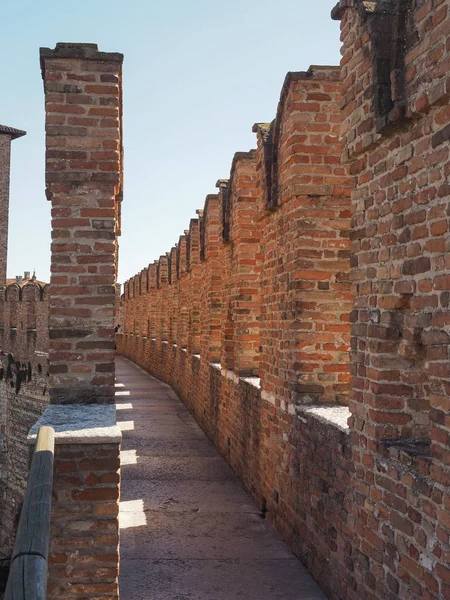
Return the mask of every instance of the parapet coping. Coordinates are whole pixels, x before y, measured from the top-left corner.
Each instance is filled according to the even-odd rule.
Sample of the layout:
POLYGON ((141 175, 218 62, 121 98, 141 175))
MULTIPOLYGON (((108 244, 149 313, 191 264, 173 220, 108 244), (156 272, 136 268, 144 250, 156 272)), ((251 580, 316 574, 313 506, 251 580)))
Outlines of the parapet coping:
POLYGON ((27 443, 32 446, 35 442, 39 428, 45 425, 53 427, 55 431, 55 444, 92 444, 121 443, 122 433, 116 422, 116 405, 94 404, 87 405, 75 404, 66 405, 49 405, 29 432, 27 438, 27 443))
POLYGON ((16 139, 25 135, 26 135, 26 132, 22 130, 7 126, 4 125, 0 125, 0 134, 10 135, 11 139, 16 139))
MULTIPOLYGON (((261 378, 254 376, 255 377, 249 376, 241 376, 237 374, 233 371, 225 368, 221 368, 221 372, 222 376, 233 381, 234 383, 238 384, 242 381, 260 390, 261 390, 261 378)), ((214 366, 211 362, 210 365, 214 366)))
POLYGON ((261 379, 258 377, 242 377, 241 379, 245 382, 260 390, 261 390, 261 379))
POLYGON ((350 431, 347 421, 351 414, 350 410, 345 406, 337 406, 315 405, 313 406, 297 406, 296 409, 298 416, 302 414, 313 417, 322 422, 328 425, 331 424, 345 433, 349 435, 350 431))
POLYGON ((363 16, 370 15, 390 15, 394 14, 395 6, 395 1, 389 0, 339 0, 331 11, 331 19, 339 21, 343 18, 344 11, 349 8, 357 8, 363 16))
POLYGON ((74 59, 93 60, 105 62, 111 62, 109 61, 119 62, 123 62, 123 54, 115 52, 103 52, 98 50, 97 44, 83 43, 74 43, 58 42, 54 49, 42 47, 40 49, 40 53, 41 61, 46 58, 61 59, 74 59))

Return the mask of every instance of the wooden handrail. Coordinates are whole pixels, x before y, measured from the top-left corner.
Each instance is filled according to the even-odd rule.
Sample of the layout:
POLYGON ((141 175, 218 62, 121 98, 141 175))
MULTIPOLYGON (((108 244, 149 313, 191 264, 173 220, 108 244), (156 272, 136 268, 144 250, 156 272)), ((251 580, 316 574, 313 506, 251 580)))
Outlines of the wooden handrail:
POLYGON ((5 600, 46 600, 48 549, 49 545, 51 501, 52 495, 55 434, 52 427, 44 426, 39 429, 35 450, 32 462, 13 552, 11 560, 9 576, 5 594, 5 600))

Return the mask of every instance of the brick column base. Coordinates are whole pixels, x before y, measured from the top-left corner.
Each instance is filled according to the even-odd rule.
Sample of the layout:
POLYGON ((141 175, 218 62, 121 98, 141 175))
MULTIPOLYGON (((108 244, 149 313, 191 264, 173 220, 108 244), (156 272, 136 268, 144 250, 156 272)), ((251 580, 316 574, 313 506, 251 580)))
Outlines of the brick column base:
POLYGON ((43 425, 53 426, 56 432, 55 465, 51 522, 47 600, 87 600, 92 599, 119 600, 118 576, 119 572, 119 525, 118 521, 120 480, 120 449, 121 433, 115 422, 115 406, 54 405, 49 407, 30 432, 29 443, 33 444, 38 428, 43 425))

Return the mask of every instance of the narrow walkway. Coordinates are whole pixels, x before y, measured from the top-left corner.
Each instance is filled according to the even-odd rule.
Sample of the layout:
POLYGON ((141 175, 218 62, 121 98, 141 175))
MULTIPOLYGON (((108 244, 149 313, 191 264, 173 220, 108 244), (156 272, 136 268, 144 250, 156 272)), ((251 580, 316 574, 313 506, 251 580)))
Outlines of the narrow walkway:
POLYGON ((243 490, 224 460, 209 441, 171 388, 147 374, 127 359, 116 357, 116 382, 117 419, 123 432, 121 504, 120 520, 121 534, 121 563, 120 588, 121 600, 326 600, 319 588, 301 564, 290 552, 269 523, 259 517, 257 509, 243 490))

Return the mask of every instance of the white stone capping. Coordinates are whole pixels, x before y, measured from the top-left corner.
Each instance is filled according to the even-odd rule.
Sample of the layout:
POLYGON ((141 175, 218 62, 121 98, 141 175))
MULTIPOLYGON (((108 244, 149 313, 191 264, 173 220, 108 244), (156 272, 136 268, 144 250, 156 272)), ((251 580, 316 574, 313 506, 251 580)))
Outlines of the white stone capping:
POLYGON ((249 384, 258 389, 261 389, 261 379, 258 377, 243 377, 242 380, 249 384))
POLYGON ((300 406, 296 407, 297 413, 299 413, 307 416, 311 416, 328 425, 333 425, 347 434, 349 434, 350 430, 348 426, 347 421, 351 414, 350 410, 345 406, 338 406, 317 405, 313 406, 300 406))
MULTIPOLYGON (((310 416, 325 424, 334 426, 348 435, 350 431, 347 421, 351 414, 347 406, 325 405, 309 405, 299 406, 281 399, 277 404, 277 397, 273 394, 261 389, 261 379, 257 377, 240 377, 231 370, 221 367, 220 363, 209 362, 210 367, 220 370, 222 376, 238 384, 243 381, 255 387, 261 391, 261 399, 275 406, 279 404, 278 408, 282 411, 292 415, 296 415, 302 422, 307 423, 306 417, 310 416)), ((192 354, 193 357, 200 359, 200 354, 192 354)))
POLYGON ((276 397, 274 394, 266 392, 267 391, 263 390, 261 392, 261 396, 262 400, 266 401, 273 405, 276 405, 276 397))
POLYGON ((234 372, 234 371, 228 369, 222 368, 221 371, 222 376, 232 381, 237 384, 239 384, 240 378, 234 372))
POLYGON ((53 427, 55 431, 55 444, 96 444, 121 443, 122 433, 116 422, 116 405, 95 404, 85 405, 76 404, 60 405, 49 405, 42 415, 28 433, 27 444, 34 445, 39 428, 44 425, 53 427))

